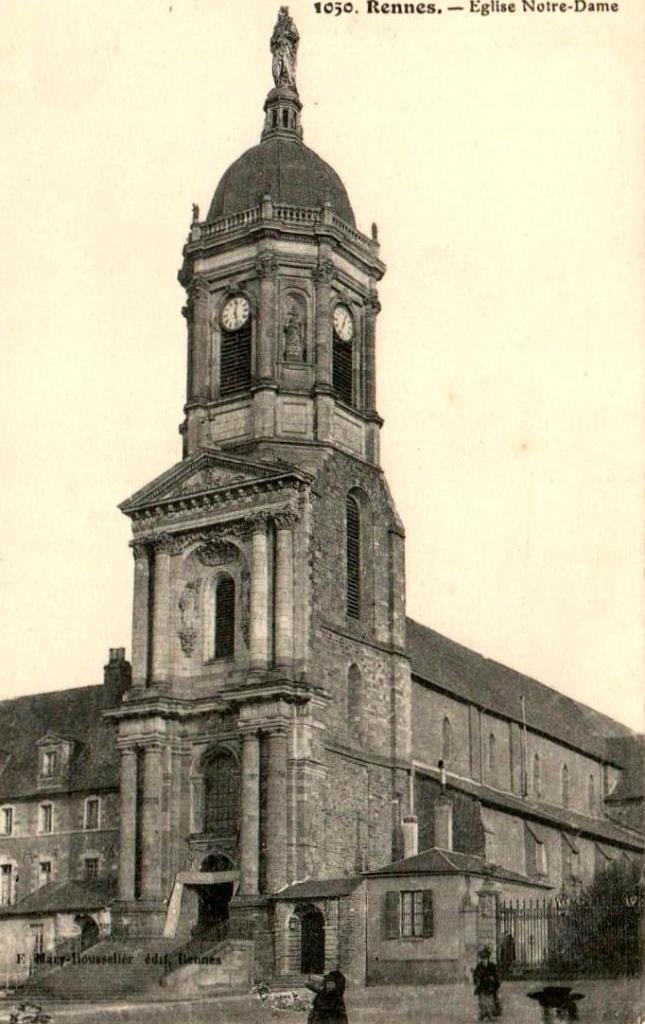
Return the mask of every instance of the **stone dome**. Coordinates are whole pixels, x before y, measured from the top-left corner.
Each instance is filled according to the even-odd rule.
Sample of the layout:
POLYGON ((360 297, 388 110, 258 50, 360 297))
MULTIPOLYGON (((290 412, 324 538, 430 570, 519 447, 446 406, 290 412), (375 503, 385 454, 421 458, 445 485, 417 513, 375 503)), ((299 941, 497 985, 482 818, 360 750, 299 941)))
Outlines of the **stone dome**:
POLYGON ((207 217, 207 222, 258 206, 264 194, 270 193, 274 202, 306 207, 321 207, 328 198, 334 213, 355 228, 355 219, 345 187, 334 169, 297 138, 275 133, 271 134, 257 145, 248 150, 231 165, 220 180, 212 200, 207 217))

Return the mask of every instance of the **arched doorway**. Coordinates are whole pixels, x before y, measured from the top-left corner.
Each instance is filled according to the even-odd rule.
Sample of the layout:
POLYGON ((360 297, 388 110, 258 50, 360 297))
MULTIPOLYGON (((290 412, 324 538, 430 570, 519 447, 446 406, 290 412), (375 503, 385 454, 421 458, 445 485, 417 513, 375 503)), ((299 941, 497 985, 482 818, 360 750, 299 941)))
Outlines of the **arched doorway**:
POLYGON ((297 908, 296 912, 300 918, 301 930, 301 973, 306 974, 324 974, 325 968, 325 942, 324 917, 320 910, 312 905, 305 905, 297 908))
MULTIPOLYGON (((205 884, 196 886, 198 897, 198 919, 193 933, 196 938, 219 940, 226 938, 228 934, 229 904, 234 892, 233 881, 224 881, 205 884)), ((233 866, 229 858, 222 854, 215 853, 205 856, 200 865, 200 872, 215 873, 232 870, 233 866)))
POLYGON ((76 925, 80 927, 81 931, 80 938, 80 945, 82 951, 96 944, 99 939, 99 931, 97 923, 91 916, 84 914, 78 914, 75 919, 76 925))

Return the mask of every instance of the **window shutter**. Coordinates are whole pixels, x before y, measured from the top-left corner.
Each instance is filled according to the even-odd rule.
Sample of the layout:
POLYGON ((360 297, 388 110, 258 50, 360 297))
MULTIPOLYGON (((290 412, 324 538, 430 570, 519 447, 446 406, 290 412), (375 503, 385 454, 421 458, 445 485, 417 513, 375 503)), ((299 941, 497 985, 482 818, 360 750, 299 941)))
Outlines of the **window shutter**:
POLYGON ((235 648, 235 583, 231 576, 225 575, 217 580, 215 599, 215 658, 225 658, 234 656, 235 648))
POLYGON ((346 570, 347 574, 346 581, 346 589, 347 615, 356 618, 360 618, 361 598, 360 576, 361 572, 360 515, 359 507, 355 498, 351 495, 347 498, 346 509, 346 570))
POLYGON ((333 387, 338 397, 348 405, 352 405, 353 395, 353 369, 352 365, 353 357, 353 350, 351 342, 344 342, 334 334, 333 343, 333 387))
POLYGON ((395 891, 387 891, 385 894, 385 935, 387 939, 395 939, 399 938, 399 910, 400 902, 399 893, 395 891))
POLYGON ((424 937, 432 937, 434 934, 434 907, 433 892, 430 890, 423 890, 423 933, 424 937))
POLYGON ((224 397, 249 389, 251 384, 251 327, 250 321, 239 330, 232 332, 222 331, 220 351, 220 395, 224 397))

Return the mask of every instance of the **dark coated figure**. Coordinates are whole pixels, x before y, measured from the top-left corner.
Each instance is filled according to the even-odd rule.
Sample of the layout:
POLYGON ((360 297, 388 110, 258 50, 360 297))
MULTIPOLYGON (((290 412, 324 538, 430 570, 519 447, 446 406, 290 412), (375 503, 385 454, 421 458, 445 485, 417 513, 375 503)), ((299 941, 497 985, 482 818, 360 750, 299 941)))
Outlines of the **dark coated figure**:
POLYGON ((323 977, 322 981, 310 980, 306 985, 316 993, 309 1014, 307 1024, 349 1024, 344 999, 344 994, 346 983, 345 975, 339 970, 332 970, 323 977))
POLYGON ((473 971, 474 992, 478 999, 479 1013, 479 1020, 491 1020, 501 1015, 501 1006, 499 995, 500 982, 496 964, 491 961, 491 949, 486 945, 478 953, 479 962, 473 971))

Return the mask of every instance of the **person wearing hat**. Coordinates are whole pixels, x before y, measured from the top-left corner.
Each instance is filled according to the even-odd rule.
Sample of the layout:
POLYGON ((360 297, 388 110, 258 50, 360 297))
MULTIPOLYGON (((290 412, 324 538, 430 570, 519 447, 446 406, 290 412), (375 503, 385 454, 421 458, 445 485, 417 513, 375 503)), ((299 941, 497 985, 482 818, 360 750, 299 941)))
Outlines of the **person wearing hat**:
POLYGON ((491 962, 491 949, 485 945, 478 953, 478 963, 473 972, 474 992, 478 999, 479 1009, 479 1020, 491 1020, 501 1015, 501 1006, 498 995, 500 984, 496 963, 491 962))
POLYGON ((339 970, 333 970, 324 975, 321 981, 311 979, 306 983, 309 988, 316 992, 309 1014, 307 1024, 348 1024, 348 1020, 344 1000, 344 994, 346 982, 344 974, 339 970))

